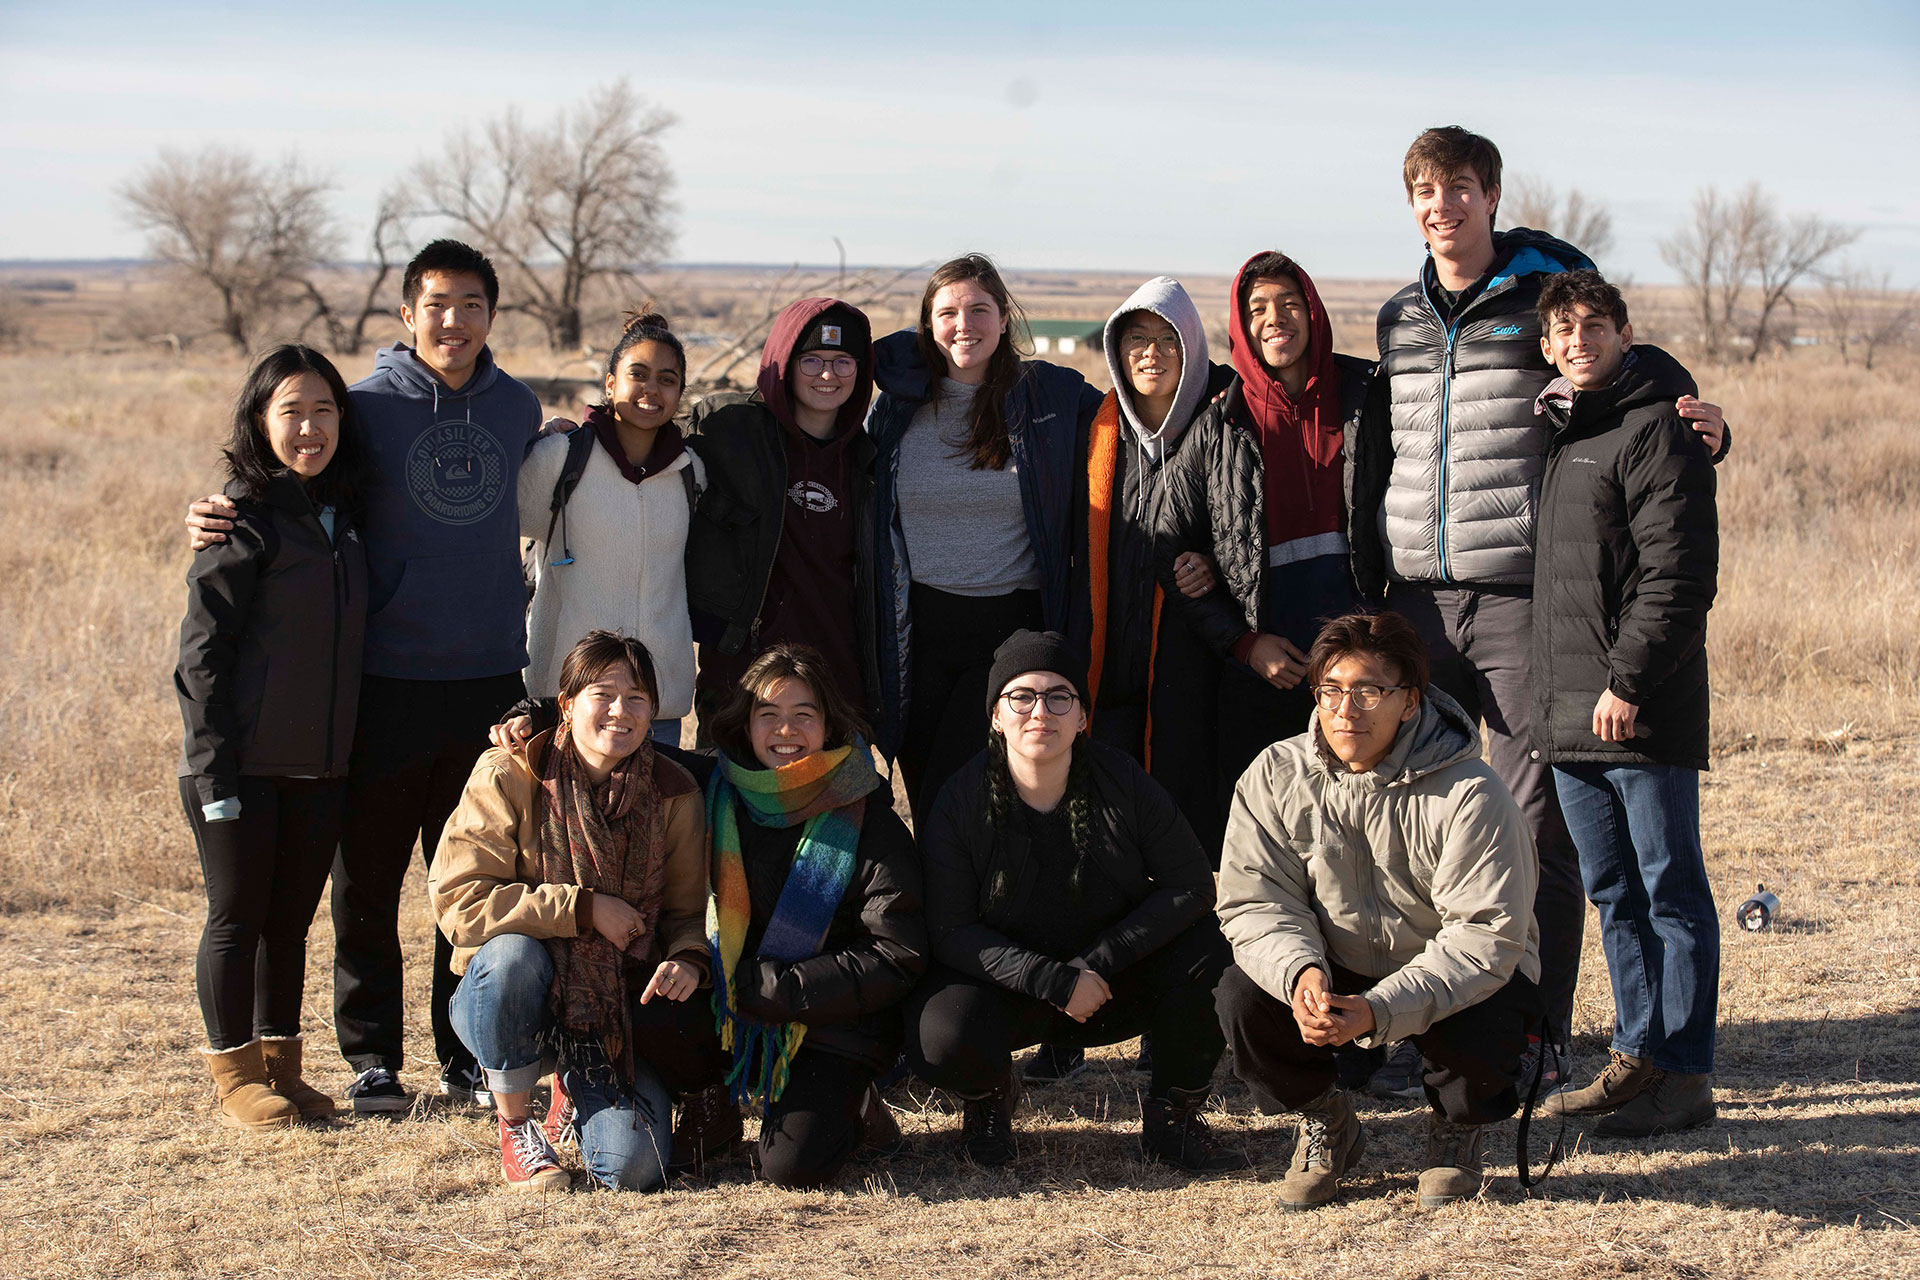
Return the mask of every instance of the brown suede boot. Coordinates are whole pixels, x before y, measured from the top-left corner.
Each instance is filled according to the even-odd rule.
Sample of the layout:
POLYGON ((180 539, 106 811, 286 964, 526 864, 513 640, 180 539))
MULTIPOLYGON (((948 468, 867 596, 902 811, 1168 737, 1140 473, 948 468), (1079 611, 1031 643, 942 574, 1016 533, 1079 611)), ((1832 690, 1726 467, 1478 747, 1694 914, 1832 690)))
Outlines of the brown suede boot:
POLYGON ((1338 1194, 1338 1179, 1357 1164, 1365 1148, 1365 1131, 1345 1092, 1334 1086, 1302 1108, 1295 1149, 1286 1175, 1279 1187, 1278 1207, 1288 1211, 1308 1210, 1332 1200, 1338 1194))
POLYGON ((1541 1101, 1537 1109, 1539 1114, 1547 1116, 1587 1116, 1608 1114, 1618 1109, 1648 1088, 1659 1074, 1649 1061, 1628 1055, 1617 1050, 1610 1050, 1610 1061, 1593 1082, 1581 1088, 1566 1090, 1549 1096, 1541 1101))
POLYGON ((302 1120, 309 1121, 330 1119, 336 1114, 336 1105, 330 1096, 308 1084, 302 1077, 302 1056, 303 1036, 286 1037, 262 1037, 260 1043, 268 1081, 273 1090, 295 1105, 302 1120))
POLYGON ((1418 1180, 1418 1203, 1423 1208, 1438 1208, 1478 1195, 1484 1180, 1482 1145, 1484 1126, 1455 1124, 1437 1114, 1429 1113, 1426 1165, 1418 1180))
POLYGON ((1709 1074, 1682 1074, 1655 1069, 1653 1081, 1632 1100, 1601 1120, 1593 1130, 1595 1136, 1639 1138, 1674 1133, 1711 1124, 1716 1120, 1716 1106, 1713 1096, 1713 1076, 1709 1074))
POLYGON ((268 1083, 259 1040, 255 1040, 238 1048, 221 1052, 201 1050, 212 1074, 222 1122, 236 1127, 262 1129, 290 1125, 300 1120, 300 1112, 293 1103, 273 1090, 268 1083))

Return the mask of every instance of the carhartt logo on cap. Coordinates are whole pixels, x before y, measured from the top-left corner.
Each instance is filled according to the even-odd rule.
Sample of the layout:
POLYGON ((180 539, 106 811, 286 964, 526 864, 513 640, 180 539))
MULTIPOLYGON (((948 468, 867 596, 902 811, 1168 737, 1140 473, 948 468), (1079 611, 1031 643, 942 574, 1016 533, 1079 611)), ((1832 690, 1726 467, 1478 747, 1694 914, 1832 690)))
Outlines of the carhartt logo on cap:
POLYGON ((840 344, 842 340, 842 327, 837 325, 821 325, 821 343, 826 344, 840 344))

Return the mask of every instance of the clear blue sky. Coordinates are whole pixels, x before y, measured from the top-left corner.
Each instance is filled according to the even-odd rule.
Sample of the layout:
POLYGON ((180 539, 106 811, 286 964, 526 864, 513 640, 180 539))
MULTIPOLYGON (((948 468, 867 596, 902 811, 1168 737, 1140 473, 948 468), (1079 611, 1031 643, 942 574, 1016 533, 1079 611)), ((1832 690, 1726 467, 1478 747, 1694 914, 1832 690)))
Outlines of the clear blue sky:
POLYGON ((1657 250, 1700 186, 1762 182, 1786 206, 1862 227, 1854 258, 1920 285, 1920 7, 1888 2, 1597 5, 1369 4, 1374 23, 1325 17, 1329 4, 976 3, 971 5, 559 4, 313 4, 304 20, 265 5, 0 3, 0 258, 138 256, 143 240, 118 216, 113 189, 164 146, 191 149, 216 141, 273 157, 292 150, 336 180, 335 203, 358 241, 379 189, 457 128, 477 125, 511 105, 539 119, 593 86, 622 76, 680 119, 665 141, 678 181, 680 261, 829 262, 837 234, 854 262, 911 263, 978 248, 1015 267, 1225 273, 1256 248, 1285 248, 1320 276, 1406 276, 1422 251, 1397 175, 1405 144, 1426 124, 1462 123, 1496 139, 1510 172, 1580 187, 1612 209, 1618 245, 1604 267, 1648 281, 1670 278, 1657 250))

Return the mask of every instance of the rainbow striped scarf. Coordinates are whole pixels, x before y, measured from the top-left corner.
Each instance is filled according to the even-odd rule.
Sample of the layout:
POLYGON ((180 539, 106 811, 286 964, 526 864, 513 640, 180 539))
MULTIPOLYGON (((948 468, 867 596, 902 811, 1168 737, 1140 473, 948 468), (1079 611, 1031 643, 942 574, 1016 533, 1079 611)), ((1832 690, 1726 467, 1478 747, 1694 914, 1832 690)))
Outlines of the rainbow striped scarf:
POLYGON ((737 1102, 767 1102, 779 1098, 807 1028, 801 1023, 763 1024, 738 1012, 737 974, 752 916, 738 823, 742 806, 756 825, 783 828, 805 823, 786 880, 758 948, 758 956, 792 963, 816 955, 852 878, 866 796, 881 784, 864 742, 817 753, 776 769, 746 768, 722 753, 707 790, 707 817, 712 839, 713 896, 708 907, 707 932, 714 965, 714 1009, 722 1046, 733 1058, 727 1081, 737 1102))

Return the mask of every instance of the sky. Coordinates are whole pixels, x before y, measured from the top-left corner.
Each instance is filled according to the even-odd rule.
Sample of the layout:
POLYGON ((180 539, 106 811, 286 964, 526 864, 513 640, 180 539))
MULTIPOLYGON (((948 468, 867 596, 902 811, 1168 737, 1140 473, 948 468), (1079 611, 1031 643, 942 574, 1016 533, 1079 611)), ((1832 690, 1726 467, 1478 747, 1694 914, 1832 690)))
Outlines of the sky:
POLYGON ((0 259, 140 257, 145 241, 119 210, 114 191, 165 148, 238 147, 267 160, 291 153, 328 176, 350 246, 362 243, 378 192, 454 134, 514 108, 537 122, 620 77, 678 119, 663 141, 677 184, 676 262, 829 263, 839 237, 851 263, 908 265, 980 249, 1010 268, 1226 274, 1257 249, 1283 249, 1320 277, 1410 277, 1424 251, 1398 174, 1405 147, 1424 126, 1457 122, 1493 138, 1516 175, 1580 189, 1612 212, 1616 243, 1602 267, 1650 283, 1673 278, 1659 251, 1701 188, 1762 184, 1788 212, 1810 212, 1860 229, 1851 260, 1920 286, 1920 7, 1909 0, 1552 6, 1370 3, 1371 22, 1332 17, 1327 3, 1027 3, 778 5, 761 3, 377 5, 340 0, 288 17, 279 5, 0 2, 0 259))

